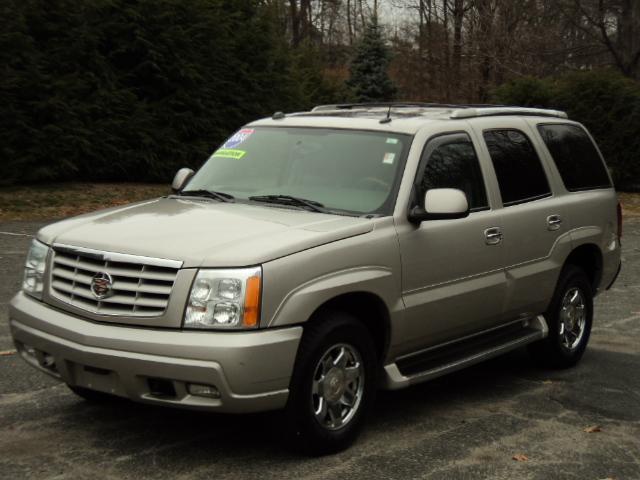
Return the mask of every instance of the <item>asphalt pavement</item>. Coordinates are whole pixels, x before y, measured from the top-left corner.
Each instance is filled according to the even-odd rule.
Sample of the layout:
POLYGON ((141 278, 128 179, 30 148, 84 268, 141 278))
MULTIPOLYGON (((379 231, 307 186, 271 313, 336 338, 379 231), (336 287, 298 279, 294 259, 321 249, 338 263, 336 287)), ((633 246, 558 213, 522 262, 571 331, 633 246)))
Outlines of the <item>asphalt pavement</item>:
POLYGON ((107 405, 88 405, 54 380, 26 365, 13 351, 8 325, 8 302, 20 286, 25 253, 32 236, 44 223, 17 222, 0 224, 0 479, 216 479, 479 479, 640 479, 640 218, 626 221, 623 242, 623 269, 615 286, 597 299, 595 323, 589 348, 578 367, 561 371, 539 370, 523 351, 517 351, 463 371, 400 392, 380 392, 370 425, 352 448, 337 455, 318 458, 301 457, 288 451, 280 438, 280 416, 276 413, 242 416, 199 413, 146 406, 123 401, 107 405))

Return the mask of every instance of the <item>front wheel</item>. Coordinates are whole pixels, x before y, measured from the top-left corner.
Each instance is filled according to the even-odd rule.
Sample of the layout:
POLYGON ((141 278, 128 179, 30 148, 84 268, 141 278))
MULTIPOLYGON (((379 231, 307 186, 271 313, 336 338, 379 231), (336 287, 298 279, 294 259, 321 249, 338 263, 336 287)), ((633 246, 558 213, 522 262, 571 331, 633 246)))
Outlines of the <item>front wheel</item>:
POLYGON ((374 399, 376 387, 376 353, 371 335, 365 326, 352 316, 342 312, 327 312, 306 326, 290 386, 290 394, 286 410, 290 438, 296 448, 311 454, 318 455, 339 451, 347 447, 355 440, 363 425, 374 399))
POLYGON ((529 349, 534 359, 546 367, 565 368, 573 366, 580 360, 586 349, 590 335, 593 316, 593 298, 592 287, 584 271, 578 267, 569 264, 562 272, 553 298, 545 316, 549 329, 548 337, 531 345, 529 349))

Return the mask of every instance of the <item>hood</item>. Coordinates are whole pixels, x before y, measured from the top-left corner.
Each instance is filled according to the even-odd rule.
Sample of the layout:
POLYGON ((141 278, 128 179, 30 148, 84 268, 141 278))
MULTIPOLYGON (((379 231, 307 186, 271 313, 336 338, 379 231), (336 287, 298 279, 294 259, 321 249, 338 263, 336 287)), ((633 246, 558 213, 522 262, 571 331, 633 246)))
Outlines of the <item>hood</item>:
POLYGON ((38 234, 38 238, 47 244, 58 243, 106 251, 183 261, 185 267, 227 267, 255 265, 313 247, 369 232, 374 228, 370 219, 333 215, 278 207, 236 203, 221 203, 205 199, 191 199, 168 197, 100 211, 79 216, 44 227, 38 234))

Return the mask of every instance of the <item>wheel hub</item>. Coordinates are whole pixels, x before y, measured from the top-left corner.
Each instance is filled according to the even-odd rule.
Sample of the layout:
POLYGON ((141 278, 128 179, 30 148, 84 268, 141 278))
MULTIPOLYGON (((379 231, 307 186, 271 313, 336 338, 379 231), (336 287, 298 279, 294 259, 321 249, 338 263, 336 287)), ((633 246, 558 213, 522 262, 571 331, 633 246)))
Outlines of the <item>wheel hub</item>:
POLYGON ((576 309, 573 305, 568 308, 566 315, 565 324, 567 328, 572 329, 574 328, 576 317, 576 309))
POLYGON ((337 402, 343 395, 346 387, 345 380, 346 376, 344 370, 339 368, 333 368, 327 373, 324 385, 326 390, 324 396, 328 402, 337 402))

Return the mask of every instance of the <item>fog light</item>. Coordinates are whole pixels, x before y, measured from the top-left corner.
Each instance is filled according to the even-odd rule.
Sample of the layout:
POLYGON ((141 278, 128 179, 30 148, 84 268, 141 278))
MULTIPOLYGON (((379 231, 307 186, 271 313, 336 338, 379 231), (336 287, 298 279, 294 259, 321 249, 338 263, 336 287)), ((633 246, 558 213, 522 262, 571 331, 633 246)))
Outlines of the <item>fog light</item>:
POLYGON ((219 390, 215 386, 199 384, 188 384, 187 389, 190 394, 196 396, 218 399, 221 397, 219 390))
POLYGON ((55 358, 51 355, 47 353, 44 353, 43 356, 42 361, 41 363, 43 367, 51 369, 51 368, 55 368, 55 358))

